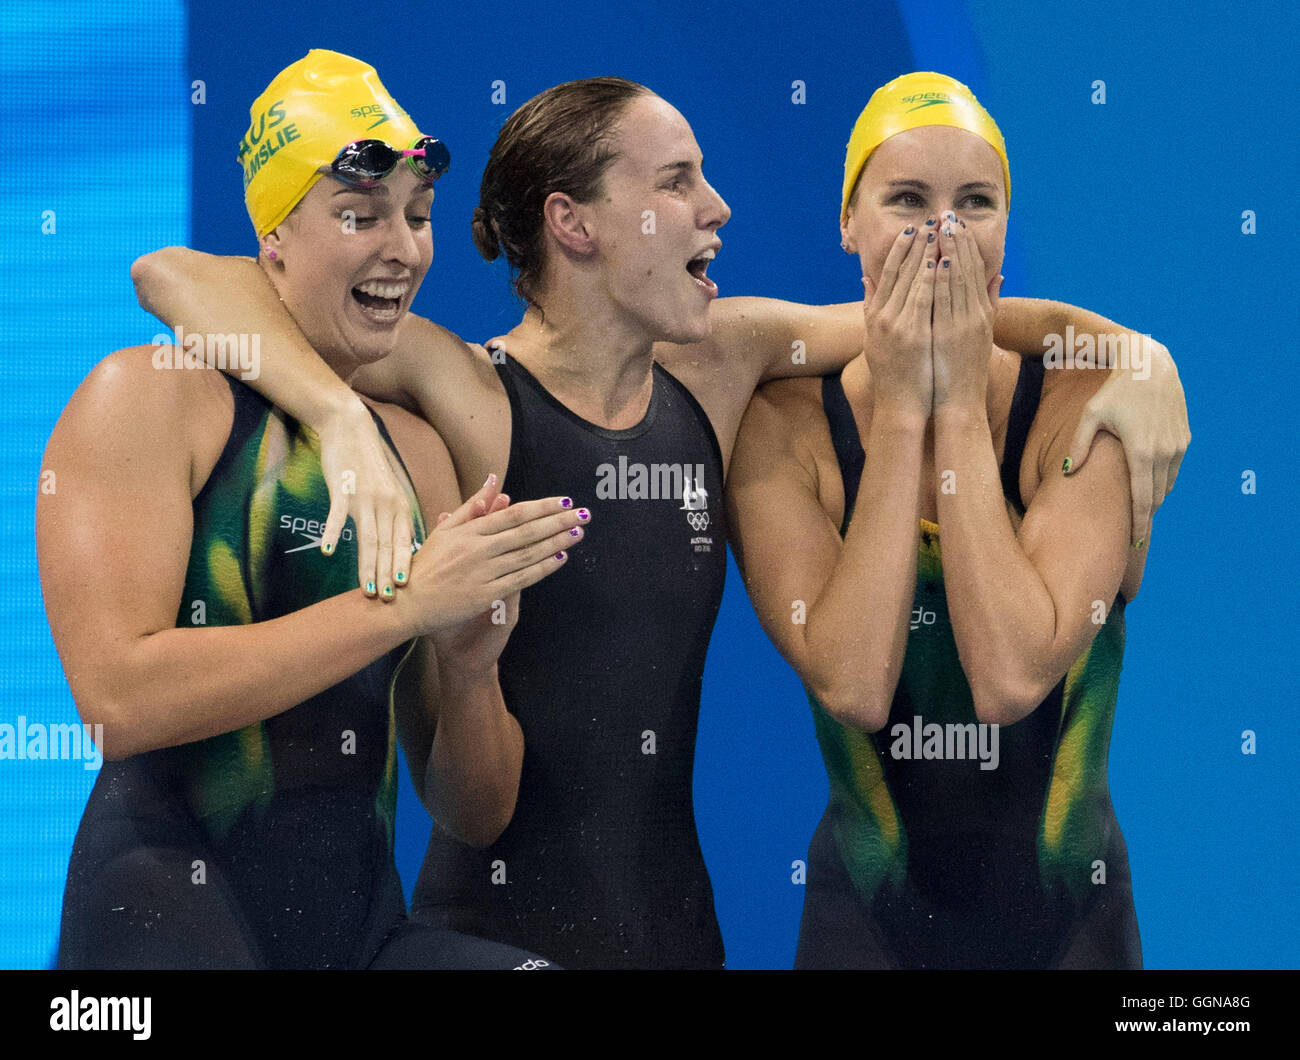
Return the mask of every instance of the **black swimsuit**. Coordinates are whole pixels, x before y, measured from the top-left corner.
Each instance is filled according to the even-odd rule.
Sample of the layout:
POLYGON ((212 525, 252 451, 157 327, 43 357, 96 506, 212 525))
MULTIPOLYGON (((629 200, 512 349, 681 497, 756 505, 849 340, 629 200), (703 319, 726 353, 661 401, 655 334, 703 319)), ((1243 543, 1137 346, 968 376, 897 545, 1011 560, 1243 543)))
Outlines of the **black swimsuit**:
POLYGON ((522 593, 520 619, 498 664, 505 701, 522 728, 526 747, 515 817, 497 842, 482 851, 433 835, 413 899, 413 917, 532 949, 568 967, 721 967, 725 961, 709 880, 697 839, 692 798, 695 739, 704 660, 724 584, 726 531, 720 450, 708 419, 690 392, 659 365, 654 365, 652 399, 641 423, 627 430, 607 430, 585 421, 560 404, 517 362, 505 355, 497 367, 512 408, 512 435, 506 488, 518 500, 567 494, 594 513, 590 529, 563 569, 522 593))
MULTIPOLYGON (((465 939, 409 923, 392 854, 398 765, 391 688, 410 643, 392 650, 352 676, 287 711, 236 731, 103 764, 76 835, 65 889, 59 955, 61 968, 206 968, 515 967, 532 956, 478 939, 465 939)), ((356 533, 349 519, 334 557, 324 557, 318 545, 329 502, 315 437, 248 387, 227 377, 235 403, 232 428, 218 461, 193 504, 194 532, 177 626, 224 626, 267 621, 356 588, 356 533)), ((410 495, 418 542, 424 533, 416 499, 410 495)), ((374 419, 395 455, 382 421, 374 419)))
MULTIPOLYGON (((991 728, 979 727, 947 614, 937 525, 921 520, 916 598, 903 667, 886 726, 874 735, 838 724, 808 692, 831 786, 830 803, 810 846, 808 882, 796 967, 938 967, 961 968, 1140 967, 1141 957, 1125 845, 1109 799, 1106 763, 1124 641, 1124 599, 1118 596, 1093 642, 1039 707, 1016 724, 999 728, 995 766, 991 728)), ((841 532, 848 529, 865 459, 858 429, 838 375, 823 379, 823 403, 844 482, 846 510, 841 532)), ((1018 482, 1021 457, 1042 389, 1042 361, 1024 360, 1013 400, 1001 473, 1007 502, 1023 514, 1018 482)))

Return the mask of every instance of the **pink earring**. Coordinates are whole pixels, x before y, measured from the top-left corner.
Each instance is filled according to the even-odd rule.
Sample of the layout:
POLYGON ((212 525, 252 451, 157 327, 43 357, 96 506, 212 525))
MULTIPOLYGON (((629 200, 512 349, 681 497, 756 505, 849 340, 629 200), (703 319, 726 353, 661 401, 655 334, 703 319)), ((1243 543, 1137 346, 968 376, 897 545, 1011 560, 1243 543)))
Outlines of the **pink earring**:
POLYGON ((266 249, 267 254, 269 259, 273 261, 277 259, 277 255, 274 249, 273 249, 268 246, 266 249))

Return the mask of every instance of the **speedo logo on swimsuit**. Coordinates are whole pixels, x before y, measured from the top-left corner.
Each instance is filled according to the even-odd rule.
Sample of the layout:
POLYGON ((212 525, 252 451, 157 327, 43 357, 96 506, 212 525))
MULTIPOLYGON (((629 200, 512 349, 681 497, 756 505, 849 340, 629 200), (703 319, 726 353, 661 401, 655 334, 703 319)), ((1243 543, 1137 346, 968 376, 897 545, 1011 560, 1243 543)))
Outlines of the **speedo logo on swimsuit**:
POLYGON ((79 991, 74 989, 69 996, 55 996, 51 1002, 50 1028, 54 1031, 130 1031, 134 1040, 148 1040, 151 1035, 151 997, 81 997, 79 991))
MULTIPOLYGON (((319 549, 322 541, 324 522, 317 520, 286 514, 280 516, 279 527, 293 534, 305 536, 308 543, 284 550, 288 554, 314 548, 319 549)), ((351 542, 354 536, 352 528, 346 524, 341 531, 339 541, 351 542)))
POLYGON ((511 970, 540 970, 549 967, 549 962, 543 959, 530 959, 511 970))
POLYGON ((890 730, 891 737, 890 754, 896 760, 979 760, 981 770, 996 770, 999 759, 999 725, 983 723, 948 724, 924 723, 920 715, 914 715, 910 726, 905 722, 896 723, 890 730))
MULTIPOLYGON (((305 544, 285 550, 285 554, 303 551, 314 548, 319 548, 322 542, 325 523, 322 521, 283 513, 280 518, 279 527, 293 534, 304 536, 307 540, 305 544)), ((354 538, 353 528, 346 523, 340 532, 339 542, 351 542, 354 538)), ((412 553, 418 552, 420 547, 419 542, 413 542, 411 548, 412 553)))

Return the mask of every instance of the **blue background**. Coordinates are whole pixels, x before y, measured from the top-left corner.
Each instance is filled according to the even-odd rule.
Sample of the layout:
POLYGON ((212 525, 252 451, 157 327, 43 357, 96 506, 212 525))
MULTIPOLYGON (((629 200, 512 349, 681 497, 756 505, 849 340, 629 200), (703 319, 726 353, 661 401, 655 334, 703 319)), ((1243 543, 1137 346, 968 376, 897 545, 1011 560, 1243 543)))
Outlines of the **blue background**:
MULTIPOLYGON (((860 298, 857 264, 838 250, 838 198, 847 132, 873 88, 908 69, 942 69, 971 85, 1007 137, 1015 189, 1004 290, 1082 304, 1166 342, 1179 363, 1195 435, 1175 492, 1159 514, 1144 590, 1128 611, 1128 651, 1111 749, 1112 798, 1127 839, 1147 967, 1296 967, 1296 708, 1294 700, 1297 571, 1286 512, 1296 510, 1285 464, 1293 443, 1295 308, 1283 195, 1296 189, 1294 14, 1262 5, 1069 4, 1068 9, 1029 3, 641 4, 617 10, 586 0, 554 6, 499 1, 486 9, 393 0, 370 12, 345 3, 151 2, 114 9, 93 3, 7 4, 0 18, 1 113, 11 134, 0 258, 8 454, 1 467, 0 722, 76 718, 41 609, 31 530, 41 451, 63 403, 94 362, 115 348, 149 342, 160 327, 135 306, 126 270, 136 254, 172 242, 225 253, 254 253, 234 152, 251 102, 278 70, 318 46, 368 59, 420 126, 450 143, 455 161, 433 208, 437 258, 414 308, 478 342, 509 329, 520 316, 503 263, 483 264, 468 236, 482 164, 504 118, 535 93, 560 81, 612 72, 645 83, 678 107, 695 128, 709 179, 734 209, 713 275, 724 294, 758 294, 821 304, 860 298), (1257 732, 1258 754, 1241 754, 1242 730, 1257 732), (1256 211, 1258 235, 1242 235, 1242 210, 1256 211), (41 234, 44 209, 56 209, 57 232, 41 234), (1243 470, 1256 472, 1258 494, 1242 494, 1243 470), (1093 80, 1106 81, 1106 105, 1091 103, 1093 80), (205 81, 206 103, 190 103, 192 80, 205 81), (505 82, 506 105, 490 102, 495 80, 505 82), (806 83, 806 104, 791 102, 793 81, 806 83)), ((696 769, 696 809, 731 968, 790 967, 803 891, 790 880, 825 803, 826 783, 802 690, 760 632, 733 566, 707 669, 696 769)), ((53 961, 63 872, 92 774, 76 763, 0 762, 0 967, 45 967, 53 961)), ((399 804, 398 863, 410 887, 430 824, 407 787, 399 804)))

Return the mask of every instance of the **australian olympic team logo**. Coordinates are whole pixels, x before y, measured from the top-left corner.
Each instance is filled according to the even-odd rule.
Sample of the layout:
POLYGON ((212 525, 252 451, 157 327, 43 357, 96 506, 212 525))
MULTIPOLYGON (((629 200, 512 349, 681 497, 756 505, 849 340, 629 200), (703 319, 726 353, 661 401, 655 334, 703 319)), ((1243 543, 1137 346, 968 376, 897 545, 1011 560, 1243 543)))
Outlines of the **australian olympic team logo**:
POLYGON ((707 529, 710 522, 708 510, 708 492, 703 483, 702 469, 698 469, 696 477, 685 476, 683 484, 683 502, 681 510, 687 512, 687 521, 693 530, 699 533, 707 529))

